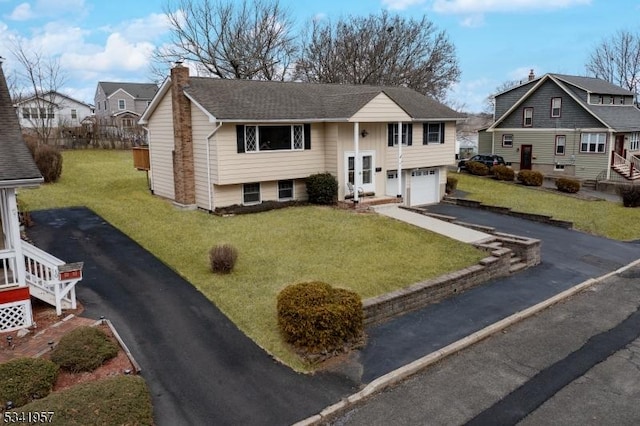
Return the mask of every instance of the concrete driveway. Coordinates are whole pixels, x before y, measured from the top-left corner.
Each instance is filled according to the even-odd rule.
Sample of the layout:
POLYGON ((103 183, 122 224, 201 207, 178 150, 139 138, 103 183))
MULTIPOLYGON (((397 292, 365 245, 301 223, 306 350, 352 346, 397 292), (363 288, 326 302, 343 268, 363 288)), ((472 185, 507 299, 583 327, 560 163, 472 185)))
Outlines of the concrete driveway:
POLYGON ((35 212, 31 215, 37 224, 27 232, 38 246, 60 258, 84 262, 84 278, 77 288, 78 297, 86 309, 83 315, 96 319, 103 315, 112 321, 142 368, 142 375, 149 385, 154 406, 154 417, 157 425, 287 425, 312 414, 355 391, 357 384, 338 374, 300 375, 275 361, 249 339, 196 289, 157 259, 85 207, 35 212))

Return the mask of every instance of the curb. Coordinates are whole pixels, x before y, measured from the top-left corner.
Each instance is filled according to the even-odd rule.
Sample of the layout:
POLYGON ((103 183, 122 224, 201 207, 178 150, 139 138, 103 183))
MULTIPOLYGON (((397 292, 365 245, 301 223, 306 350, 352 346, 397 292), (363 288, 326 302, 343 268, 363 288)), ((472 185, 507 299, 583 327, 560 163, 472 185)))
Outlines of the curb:
POLYGON ((100 319, 93 325, 107 324, 116 339, 120 345, 134 368, 133 374, 139 374, 142 370, 140 366, 135 359, 115 328, 110 320, 106 319, 100 319))
POLYGON ((305 426, 318 425, 346 411, 350 408, 373 394, 378 393, 404 380, 439 361, 456 353, 507 328, 552 306, 610 277, 621 273, 635 266, 640 265, 640 258, 616 270, 596 278, 591 278, 552 297, 528 308, 503 319, 447 346, 410 363, 376 379, 367 385, 360 391, 345 398, 339 402, 324 409, 319 413, 296 423, 292 426, 305 426))

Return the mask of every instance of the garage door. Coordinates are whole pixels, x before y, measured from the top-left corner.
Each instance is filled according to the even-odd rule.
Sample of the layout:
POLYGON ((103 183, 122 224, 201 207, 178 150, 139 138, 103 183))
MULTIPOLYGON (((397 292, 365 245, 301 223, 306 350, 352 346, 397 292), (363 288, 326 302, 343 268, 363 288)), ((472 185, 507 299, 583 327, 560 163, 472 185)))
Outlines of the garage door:
POLYGON ((438 169, 415 169, 411 171, 411 182, 410 199, 409 201, 411 206, 437 203, 440 201, 439 192, 439 182, 438 169))

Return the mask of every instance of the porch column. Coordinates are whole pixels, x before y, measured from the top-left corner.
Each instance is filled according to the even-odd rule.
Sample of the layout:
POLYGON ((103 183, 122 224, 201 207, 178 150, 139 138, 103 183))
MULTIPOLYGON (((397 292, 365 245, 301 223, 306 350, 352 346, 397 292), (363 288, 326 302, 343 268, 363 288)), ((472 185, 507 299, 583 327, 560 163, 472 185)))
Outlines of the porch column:
POLYGON ((4 193, 3 202, 4 200, 5 205, 3 210, 8 213, 9 218, 3 218, 3 220, 7 219, 7 226, 8 234, 6 237, 8 244, 8 248, 13 249, 16 256, 15 263, 17 270, 13 272, 17 278, 17 281, 20 286, 25 286, 26 284, 24 255, 22 248, 20 232, 20 227, 15 190, 14 188, 3 189, 4 193))
MULTIPOLYGON (((354 132, 353 136, 354 142, 354 186, 353 197, 354 203, 359 203, 359 196, 358 189, 360 186, 360 182, 359 175, 360 177, 359 156, 359 122, 354 122, 354 132)), ((348 173, 347 175, 347 182, 348 180, 348 173)))
MULTIPOLYGON (((615 150, 615 136, 612 130, 611 129, 608 133, 608 154, 608 158, 611 159, 613 158, 613 153, 615 150)), ((612 163, 607 166, 606 173, 606 180, 610 180, 611 176, 612 163)), ((607 161, 608 163, 611 161, 607 161)))
POLYGON ((402 135, 402 122, 398 122, 398 172, 397 170, 398 187, 397 198, 402 198, 402 144, 403 140, 402 135))

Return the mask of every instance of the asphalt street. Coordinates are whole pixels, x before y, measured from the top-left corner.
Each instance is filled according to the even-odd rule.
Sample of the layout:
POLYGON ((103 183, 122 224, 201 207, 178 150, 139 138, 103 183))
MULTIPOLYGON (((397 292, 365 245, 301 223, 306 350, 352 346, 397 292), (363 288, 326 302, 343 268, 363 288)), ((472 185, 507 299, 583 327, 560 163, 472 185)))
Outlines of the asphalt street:
POLYGON ((436 364, 394 387, 373 396, 332 421, 331 425, 515 425, 635 425, 640 423, 640 341, 640 266, 636 266, 603 281, 436 364))
POLYGON ((61 259, 84 262, 84 278, 77 288, 77 296, 85 308, 83 315, 96 319, 103 315, 110 319, 142 368, 142 375, 150 387, 154 408, 154 418, 157 425, 286 425, 308 416, 354 391, 358 385, 339 374, 322 373, 311 376, 298 374, 274 360, 248 338, 195 288, 137 244, 86 208, 32 212, 36 225, 27 232, 37 245, 61 259))

